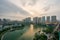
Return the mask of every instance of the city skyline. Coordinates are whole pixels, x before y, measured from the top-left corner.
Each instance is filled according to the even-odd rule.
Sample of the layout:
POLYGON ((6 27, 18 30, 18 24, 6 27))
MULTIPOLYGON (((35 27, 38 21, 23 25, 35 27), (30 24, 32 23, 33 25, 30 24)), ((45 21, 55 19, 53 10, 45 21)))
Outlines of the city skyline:
POLYGON ((58 20, 60 20, 59 16, 60 18, 60 7, 59 9, 60 5, 60 0, 24 0, 26 1, 22 0, 0 0, 0 18, 4 18, 11 19, 19 20, 29 17, 37 17, 35 16, 39 17, 44 16, 49 16, 56 15, 58 20))

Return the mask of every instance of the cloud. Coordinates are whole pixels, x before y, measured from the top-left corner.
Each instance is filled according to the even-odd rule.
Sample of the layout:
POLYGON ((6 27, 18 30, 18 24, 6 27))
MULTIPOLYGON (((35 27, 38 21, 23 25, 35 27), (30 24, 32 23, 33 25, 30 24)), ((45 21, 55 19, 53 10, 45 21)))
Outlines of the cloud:
POLYGON ((0 18, 5 18, 14 19, 18 18, 16 19, 22 19, 30 15, 29 12, 28 12, 22 8, 17 6, 16 5, 12 3, 7 0, 0 0, 0 18))
POLYGON ((27 4, 32 6, 36 4, 38 0, 32 0, 27 4))
POLYGON ((8 1, 4 0, 0 0, 0 14, 4 14, 8 13, 6 14, 11 13, 17 13, 18 12, 23 15, 29 15, 29 13, 22 8, 21 7, 17 7, 17 6, 13 4, 8 1))
POLYGON ((45 11, 45 12, 50 10, 51 6, 47 6, 42 9, 45 11))
POLYGON ((27 6, 32 6, 36 4, 38 0, 20 0, 23 6, 29 5, 27 6))
POLYGON ((20 1, 20 6, 16 6, 19 5, 18 0, 15 0, 15 1, 13 0, 15 4, 10 3, 13 1, 11 0, 11 2, 8 1, 8 0, 0 0, 0 16, 1 14, 4 14, 4 15, 12 15, 13 16, 13 15, 20 15, 19 17, 21 17, 22 14, 22 17, 27 17, 27 16, 30 16, 30 14, 33 14, 32 16, 36 16, 36 13, 37 13, 37 16, 40 16, 41 14, 46 14, 46 15, 54 15, 54 14, 57 14, 58 17, 60 12, 60 0, 19 0, 20 1), (31 11, 32 9, 33 11, 31 11), (13 15, 12 15, 13 12, 13 15), (16 14, 19 13, 19 14, 16 14), (17 4, 15 5, 15 4, 17 4), (32 12, 32 13, 31 12, 32 12), (58 13, 58 14, 57 13, 58 13), (40 14, 40 15, 39 14, 40 14), (25 15, 25 16, 24 16, 25 15))

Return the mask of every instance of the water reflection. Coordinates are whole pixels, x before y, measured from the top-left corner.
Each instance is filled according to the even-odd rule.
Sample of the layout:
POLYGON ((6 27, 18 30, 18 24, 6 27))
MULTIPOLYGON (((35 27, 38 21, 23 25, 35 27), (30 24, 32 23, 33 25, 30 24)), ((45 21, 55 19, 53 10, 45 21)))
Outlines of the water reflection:
POLYGON ((34 28, 32 24, 30 25, 30 29, 32 32, 34 28))
POLYGON ((35 33, 39 31, 41 31, 41 33, 43 28, 38 26, 36 28, 36 26, 31 24, 31 25, 27 27, 27 26, 23 29, 25 30, 19 30, 18 32, 18 30, 11 32, 9 32, 5 35, 4 40, 33 40, 34 36, 35 33), (21 31, 23 34, 21 36, 21 31), (8 35, 7 36, 7 34, 8 34, 8 35), (12 35, 13 35, 13 36, 12 37, 12 35))
POLYGON ((29 30, 28 28, 27 31, 19 38, 17 39, 20 40, 33 40, 34 36, 35 33, 41 29, 39 28, 34 29, 34 27, 31 23, 29 30))

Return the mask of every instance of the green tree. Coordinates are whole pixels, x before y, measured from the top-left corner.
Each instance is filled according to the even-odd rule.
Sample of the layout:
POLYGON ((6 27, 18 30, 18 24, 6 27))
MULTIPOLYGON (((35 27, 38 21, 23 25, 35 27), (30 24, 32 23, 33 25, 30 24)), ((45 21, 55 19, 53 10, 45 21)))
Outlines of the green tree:
POLYGON ((39 35, 35 35, 35 38, 32 40, 47 40, 47 36, 45 34, 41 34, 39 35))
POLYGON ((47 36, 45 34, 41 34, 40 36, 40 40, 47 40, 47 36))
POLYGON ((57 31, 55 32, 54 33, 54 40, 59 40, 59 35, 57 31))

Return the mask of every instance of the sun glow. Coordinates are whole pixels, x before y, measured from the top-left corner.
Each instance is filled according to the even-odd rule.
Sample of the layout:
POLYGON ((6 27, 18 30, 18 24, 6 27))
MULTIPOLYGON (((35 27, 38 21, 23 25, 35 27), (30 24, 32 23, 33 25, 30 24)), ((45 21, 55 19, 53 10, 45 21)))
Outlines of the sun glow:
POLYGON ((27 11, 30 16, 30 17, 34 17, 38 16, 39 17, 43 15, 44 15, 44 11, 42 9, 43 7, 38 5, 40 4, 38 2, 37 4, 33 6, 27 5, 23 6, 19 1, 21 0, 16 1, 18 0, 11 0, 9 1, 15 4, 15 5, 22 8, 26 11, 27 11))

